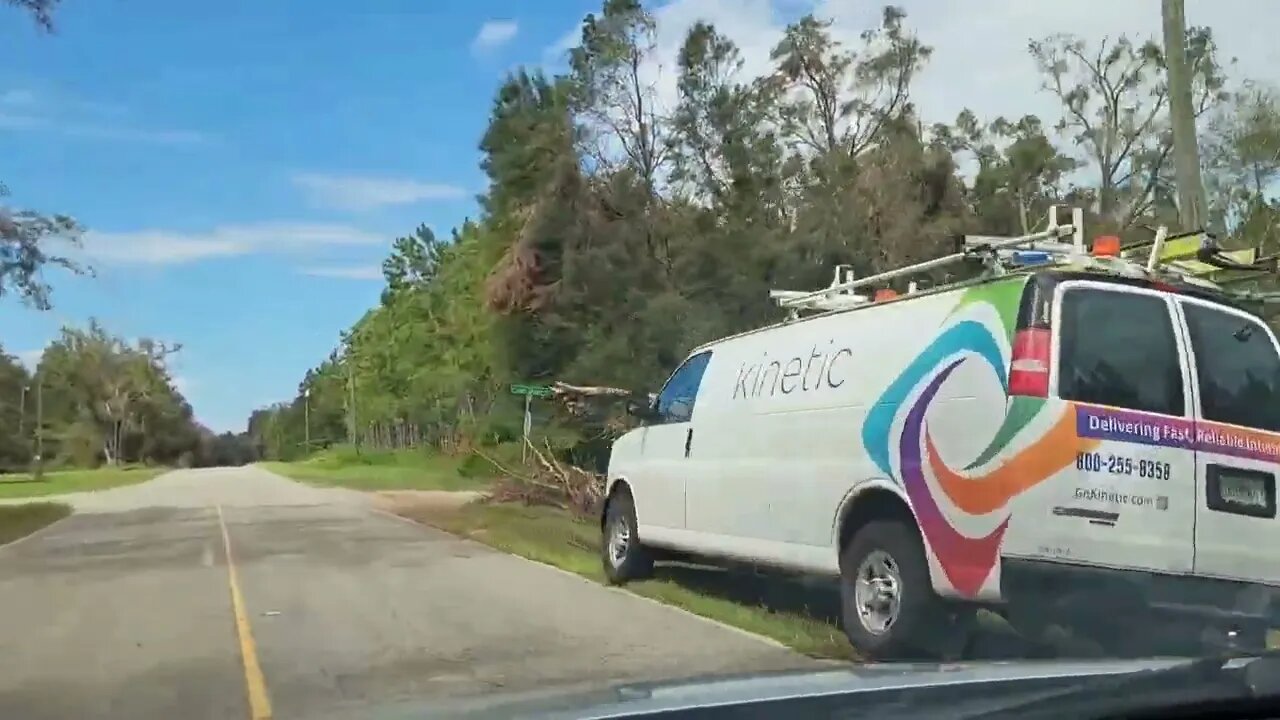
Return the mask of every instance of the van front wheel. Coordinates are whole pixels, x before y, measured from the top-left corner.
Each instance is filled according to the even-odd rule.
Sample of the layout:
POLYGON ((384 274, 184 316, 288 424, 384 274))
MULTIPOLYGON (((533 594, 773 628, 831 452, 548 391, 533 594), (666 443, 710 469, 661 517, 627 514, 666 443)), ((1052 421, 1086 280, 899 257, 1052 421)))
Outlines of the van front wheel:
POLYGON ((652 554, 639 541, 634 503, 629 493, 621 491, 609 501, 602 530, 602 557, 605 574, 609 583, 617 585, 651 576, 653 568, 652 554))
POLYGON ((898 521, 874 521, 859 529, 844 549, 841 556, 841 583, 842 616, 845 633, 855 649, 873 659, 907 659, 936 655, 928 649, 937 643, 933 626, 946 615, 931 587, 923 545, 913 530, 898 521))

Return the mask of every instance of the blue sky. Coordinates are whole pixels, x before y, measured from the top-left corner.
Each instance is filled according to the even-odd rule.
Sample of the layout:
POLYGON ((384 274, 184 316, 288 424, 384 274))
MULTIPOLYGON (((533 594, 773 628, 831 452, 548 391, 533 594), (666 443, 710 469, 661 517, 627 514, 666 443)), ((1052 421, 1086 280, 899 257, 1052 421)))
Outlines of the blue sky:
MULTIPOLYGON (((99 270, 95 279, 53 274, 55 310, 40 313, 7 299, 0 302, 0 348, 29 359, 66 324, 83 324, 92 316, 125 337, 149 336, 184 346, 171 368, 202 422, 216 430, 242 430, 252 408, 291 398, 303 373, 330 353, 341 332, 376 302, 382 285, 377 269, 393 238, 425 222, 441 235, 476 211, 475 196, 485 190, 476 147, 487 120, 491 97, 505 72, 519 65, 552 63, 572 42, 583 14, 599 9, 599 0, 289 0, 204 2, 63 0, 54 37, 37 33, 27 17, 0 3, 0 177, 19 206, 72 213, 90 229, 84 252, 99 270)), ((1078 0, 1071 2, 901 0, 911 25, 936 52, 914 88, 913 99, 927 121, 952 119, 963 106, 1016 117, 1030 111, 1052 119, 1056 105, 1042 93, 1025 41, 1061 30, 1095 38, 1122 33, 1159 37, 1159 0, 1078 0)), ((740 44, 748 75, 765 71, 785 22, 810 9, 834 22, 834 35, 849 44, 877 18, 880 3, 863 0, 665 0, 649 3, 658 20, 656 89, 666 103, 674 96, 674 56, 687 27, 706 19, 740 44)), ((1280 4, 1253 0, 1188 0, 1188 22, 1211 25, 1225 53, 1239 60, 1234 76, 1277 82, 1280 50, 1268 30, 1280 22, 1280 4)))
POLYGON ((0 47, 6 48, 0 72, 0 175, 17 205, 72 213, 92 231, 84 249, 99 273, 92 279, 52 274, 55 310, 41 313, 8 300, 0 303, 0 346, 29 358, 66 324, 97 317, 111 330, 127 337, 151 336, 184 345, 172 368, 202 421, 215 430, 241 429, 251 408, 290 397, 303 372, 330 352, 342 331, 377 301, 381 286, 376 270, 392 239, 424 222, 443 235, 475 209, 475 196, 485 188, 477 148, 493 91, 507 69, 522 62, 538 63, 592 3, 559 3, 553 12, 527 13, 528 3, 444 0, 173 3, 167 0, 66 0, 58 12, 58 34, 43 36, 17 11, 0 5, 0 47))

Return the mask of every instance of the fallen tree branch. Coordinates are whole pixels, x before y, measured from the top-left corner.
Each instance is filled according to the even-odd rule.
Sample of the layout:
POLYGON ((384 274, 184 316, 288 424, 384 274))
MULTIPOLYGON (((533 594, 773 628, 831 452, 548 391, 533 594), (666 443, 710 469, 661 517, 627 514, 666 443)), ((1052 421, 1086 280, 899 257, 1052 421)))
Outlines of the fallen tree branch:
POLYGON ((502 475, 510 477, 523 479, 522 477, 508 469, 491 457, 478 449, 474 449, 473 452, 494 466, 502 475))
POLYGON ((574 394, 592 397, 601 396, 629 396, 633 394, 632 391, 620 388, 604 386, 578 386, 558 381, 552 384, 552 392, 557 395, 563 395, 574 394))

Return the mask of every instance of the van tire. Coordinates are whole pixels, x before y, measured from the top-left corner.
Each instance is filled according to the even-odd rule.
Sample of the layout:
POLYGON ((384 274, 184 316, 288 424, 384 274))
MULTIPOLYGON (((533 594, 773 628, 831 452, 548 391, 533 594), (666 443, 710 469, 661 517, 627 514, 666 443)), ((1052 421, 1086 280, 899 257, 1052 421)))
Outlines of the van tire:
POLYGON ((623 491, 617 493, 608 501, 605 518, 602 528, 601 548, 602 562, 607 582, 612 585, 620 585, 630 581, 651 577, 653 570, 653 554, 639 542, 634 502, 629 492, 623 491), (626 536, 625 548, 618 547, 615 532, 626 536))
POLYGON ((949 613, 932 589, 924 548, 916 532, 900 521, 872 521, 857 530, 840 555, 842 622, 846 636, 857 651, 870 659, 884 660, 932 658, 942 653, 936 631, 945 631, 949 613), (858 583, 860 573, 883 576, 887 564, 889 576, 897 575, 897 612, 892 622, 882 632, 875 632, 865 623, 859 610, 858 583))

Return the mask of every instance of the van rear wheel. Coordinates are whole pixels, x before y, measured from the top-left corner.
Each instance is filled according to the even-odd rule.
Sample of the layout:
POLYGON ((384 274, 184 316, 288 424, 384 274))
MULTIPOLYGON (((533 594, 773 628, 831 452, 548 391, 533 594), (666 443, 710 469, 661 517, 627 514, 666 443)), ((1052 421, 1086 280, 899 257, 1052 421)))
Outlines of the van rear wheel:
POLYGON ((947 610, 932 590, 923 545, 914 531, 898 521, 874 521, 859 529, 844 549, 841 558, 841 582, 842 618, 845 633, 856 650, 872 659, 912 659, 947 654, 938 644, 949 624, 947 610))
POLYGON ((628 492, 623 491, 616 494, 608 503, 602 530, 602 559, 606 578, 610 584, 620 585, 632 580, 642 579, 651 576, 653 569, 653 556, 639 541, 634 501, 628 492))

